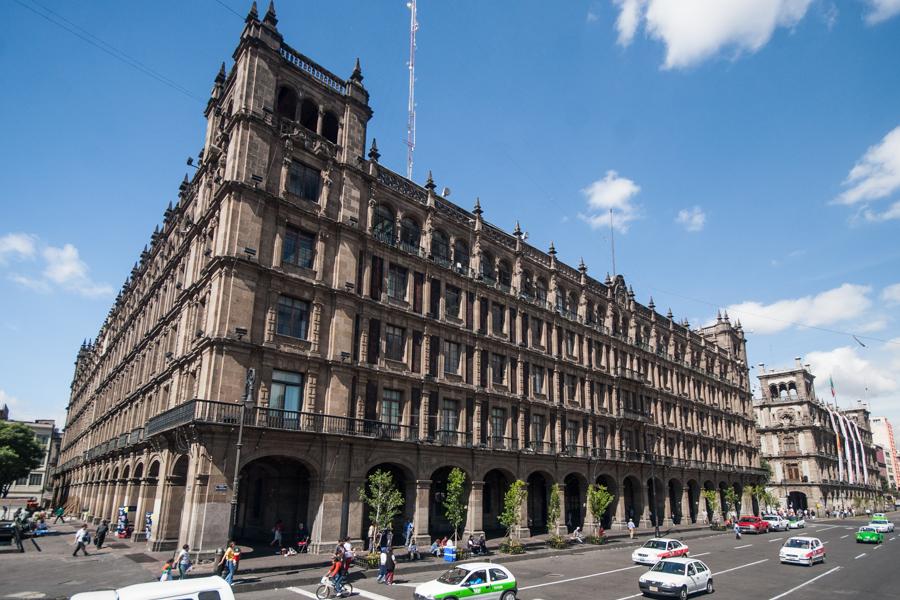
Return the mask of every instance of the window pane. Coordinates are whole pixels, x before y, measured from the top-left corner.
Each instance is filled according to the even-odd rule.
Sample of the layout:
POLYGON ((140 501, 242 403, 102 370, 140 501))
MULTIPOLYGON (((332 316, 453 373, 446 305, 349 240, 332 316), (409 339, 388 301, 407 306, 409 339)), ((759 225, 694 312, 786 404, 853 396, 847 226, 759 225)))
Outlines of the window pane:
POLYGON ((298 162, 292 162, 289 171, 288 191, 293 194, 305 200, 316 202, 318 199, 319 183, 320 176, 318 171, 298 162))
POLYGON ((388 295, 397 300, 406 300, 407 287, 408 271, 404 268, 394 265, 389 266, 388 281, 388 295))
POLYGON ((277 317, 276 330, 279 335, 284 335, 303 339, 307 338, 309 319, 309 303, 305 301, 283 296, 279 298, 277 317))
POLYGON ((405 347, 405 329, 387 324, 385 331, 386 351, 386 357, 392 360, 399 361, 403 360, 405 347))
POLYGON ((283 262, 296 265, 305 268, 312 268, 313 263, 315 236, 308 232, 289 227, 286 231, 283 249, 282 260, 283 262))

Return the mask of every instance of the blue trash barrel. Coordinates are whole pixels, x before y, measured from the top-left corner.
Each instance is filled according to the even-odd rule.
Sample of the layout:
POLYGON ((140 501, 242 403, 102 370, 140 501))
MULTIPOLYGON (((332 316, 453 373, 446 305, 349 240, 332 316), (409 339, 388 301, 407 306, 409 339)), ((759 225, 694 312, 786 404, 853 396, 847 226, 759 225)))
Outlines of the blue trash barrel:
POLYGON ((454 562, 456 559, 456 548, 452 546, 447 546, 444 550, 443 557, 446 562, 454 562))

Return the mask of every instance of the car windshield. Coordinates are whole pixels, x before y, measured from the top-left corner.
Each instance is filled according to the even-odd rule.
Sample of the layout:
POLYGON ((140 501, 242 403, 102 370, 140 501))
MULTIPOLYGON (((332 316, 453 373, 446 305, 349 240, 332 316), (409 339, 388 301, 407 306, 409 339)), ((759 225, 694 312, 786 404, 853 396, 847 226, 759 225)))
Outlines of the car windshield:
POLYGON ((649 540, 644 544, 644 548, 656 549, 665 550, 666 548, 666 543, 662 541, 656 540, 649 540))
POLYGON ((465 578, 468 575, 469 571, 459 568, 454 568, 443 573, 438 579, 439 582, 450 585, 459 585, 465 578))
POLYGON ((797 517, 789 517, 788 521, 789 520, 792 521, 796 521, 800 519, 797 517))
POLYGON ((862 527, 858 530, 861 532, 870 532, 874 531, 874 528, 870 527, 862 527))
POLYGON ((680 563, 668 561, 659 561, 649 571, 678 575, 684 575, 685 571, 685 565, 680 563))
POLYGON ((871 522, 871 523, 876 524, 886 524, 889 522, 885 519, 873 519, 871 522))
POLYGON ((808 540, 794 539, 790 539, 785 543, 785 547, 790 548, 798 548, 807 549, 810 547, 810 543, 808 540))

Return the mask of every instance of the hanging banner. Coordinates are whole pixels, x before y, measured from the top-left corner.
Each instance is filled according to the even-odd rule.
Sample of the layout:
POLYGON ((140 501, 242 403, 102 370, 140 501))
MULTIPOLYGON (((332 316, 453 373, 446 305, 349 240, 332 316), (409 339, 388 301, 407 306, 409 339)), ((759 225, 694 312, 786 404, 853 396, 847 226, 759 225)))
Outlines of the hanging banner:
POLYGON ((839 481, 845 481, 844 469, 844 465, 842 451, 842 446, 839 431, 835 419, 833 411, 826 405, 826 409, 830 417, 831 425, 836 437, 837 454, 839 465, 839 481))
POLYGON ((848 437, 847 429, 845 425, 845 421, 842 415, 838 411, 837 418, 844 443, 844 448, 847 461, 847 481, 851 484, 855 483, 854 471, 853 464, 854 462, 852 457, 854 453, 852 446, 852 442, 848 437))
POLYGON ((854 420, 850 420, 849 422, 857 443, 857 447, 860 451, 859 462, 863 477, 864 484, 868 486, 868 471, 866 465, 866 460, 864 448, 858 426, 854 420))

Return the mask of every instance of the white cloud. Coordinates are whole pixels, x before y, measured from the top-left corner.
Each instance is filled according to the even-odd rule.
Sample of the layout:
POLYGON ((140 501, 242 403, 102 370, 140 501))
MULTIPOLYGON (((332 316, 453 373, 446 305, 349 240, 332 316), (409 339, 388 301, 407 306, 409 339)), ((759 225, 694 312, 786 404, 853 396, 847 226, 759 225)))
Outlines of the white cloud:
POLYGON ((5 264, 7 257, 20 258, 30 258, 34 256, 36 249, 35 237, 29 234, 21 233, 10 233, 0 237, 0 264, 5 264))
POLYGON ((882 331, 887 328, 890 323, 889 319, 883 316, 873 316, 853 327, 852 331, 863 334, 868 333, 872 333, 882 331))
POLYGON ((883 289, 880 298, 887 306, 893 306, 900 305, 900 283, 887 286, 883 289))
MULTIPOLYGON (((77 248, 69 243, 60 247, 49 245, 42 248, 40 252, 44 268, 39 274, 10 273, 9 277, 12 281, 25 288, 44 293, 48 293, 57 288, 87 297, 111 296, 113 288, 106 284, 96 282, 90 277, 88 265, 80 258, 77 248)), ((8 255, 23 257, 36 257, 39 241, 37 237, 29 234, 9 234, 0 238, 0 265, 4 265, 3 256, 8 255)))
POLYGON ((615 170, 609 170, 603 178, 592 183, 581 192, 587 197, 588 207, 588 213, 577 215, 594 229, 609 227, 611 218, 613 227, 623 233, 627 232, 630 223, 640 217, 640 207, 633 202, 634 197, 638 194, 641 188, 632 180, 619 176, 615 170))
POLYGON ((705 225, 706 215, 699 206, 694 206, 693 208, 680 210, 676 218, 676 223, 677 223, 685 227, 686 231, 691 232, 697 232, 702 231, 705 225))
POLYGON ((775 30, 780 27, 790 28, 797 24, 805 15, 813 0, 613 0, 620 11, 616 24, 619 45, 628 46, 642 22, 648 35, 666 44, 665 69, 689 67, 715 55, 724 48, 732 49, 736 53, 757 51, 770 40, 775 30))
POLYGON ((865 0, 869 6, 869 10, 865 16, 866 23, 870 25, 874 25, 882 22, 900 14, 900 0, 865 0))
POLYGON ((869 396, 880 396, 893 393, 900 389, 900 385, 891 371, 876 364, 870 360, 860 356, 857 348, 846 346, 823 352, 809 352, 805 358, 813 374, 827 385, 828 378, 832 376, 839 401, 863 399, 869 396))
POLYGON ((824 326, 839 322, 855 319, 863 315, 872 304, 869 294, 873 291, 871 287, 845 283, 839 287, 825 291, 813 296, 781 300, 768 304, 751 301, 747 301, 729 306, 727 310, 733 320, 739 318, 745 328, 757 334, 770 334, 779 332, 797 325, 804 326, 824 326))
POLYGON ((885 198, 900 188, 900 125, 886 134, 878 144, 871 146, 849 172, 844 184, 852 186, 835 199, 835 203, 849 205, 885 198))
POLYGON ((900 219, 900 200, 892 204, 888 209, 882 212, 866 207, 862 210, 858 216, 853 219, 853 221, 858 221, 860 216, 867 222, 882 222, 892 220, 900 219))

